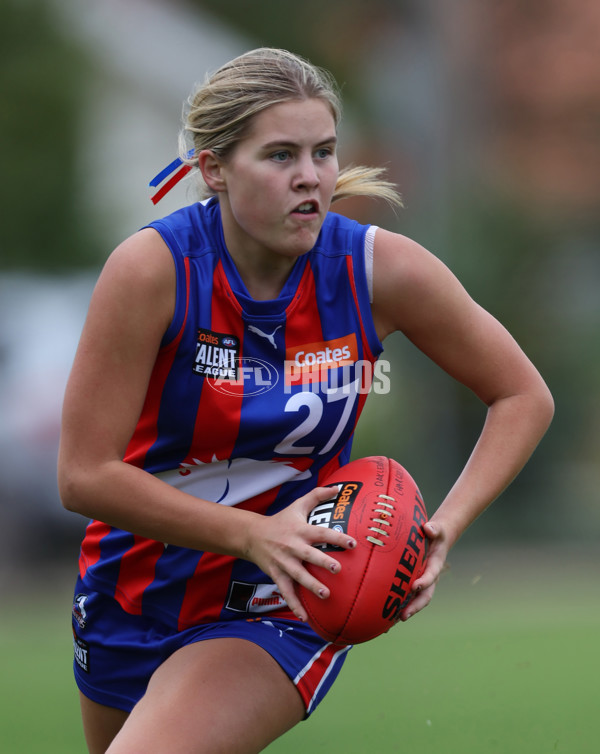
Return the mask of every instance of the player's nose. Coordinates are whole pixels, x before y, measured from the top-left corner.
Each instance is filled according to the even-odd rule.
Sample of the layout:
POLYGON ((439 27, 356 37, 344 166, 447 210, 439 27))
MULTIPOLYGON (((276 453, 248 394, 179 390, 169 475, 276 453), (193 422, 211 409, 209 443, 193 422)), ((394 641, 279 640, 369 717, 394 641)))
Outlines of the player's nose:
POLYGON ((294 186, 297 188, 313 188, 319 185, 320 180, 316 165, 311 155, 307 154, 303 154, 298 159, 296 164, 297 168, 294 178, 294 186))

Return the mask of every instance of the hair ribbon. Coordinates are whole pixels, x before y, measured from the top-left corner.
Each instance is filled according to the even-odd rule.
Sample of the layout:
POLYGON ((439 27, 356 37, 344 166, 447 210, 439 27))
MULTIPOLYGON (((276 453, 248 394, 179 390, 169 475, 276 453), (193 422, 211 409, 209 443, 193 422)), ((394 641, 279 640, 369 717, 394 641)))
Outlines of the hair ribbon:
MULTIPOLYGON (((166 181, 156 192, 151 198, 152 204, 156 204, 192 169, 192 165, 184 164, 179 156, 158 173, 149 183, 149 187, 157 187, 164 181, 166 181)), ((186 155, 189 159, 194 153, 194 149, 190 149, 186 155)))

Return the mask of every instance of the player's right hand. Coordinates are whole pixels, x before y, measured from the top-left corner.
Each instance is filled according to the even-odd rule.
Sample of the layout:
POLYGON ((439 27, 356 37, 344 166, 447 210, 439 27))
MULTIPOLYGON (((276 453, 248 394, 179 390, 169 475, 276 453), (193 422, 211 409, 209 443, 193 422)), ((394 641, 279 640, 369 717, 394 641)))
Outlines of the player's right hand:
POLYGON ((328 588, 310 573, 303 564, 309 563, 335 574, 341 569, 340 563, 315 545, 324 543, 345 549, 353 549, 357 542, 346 534, 327 528, 308 524, 308 515, 318 504, 332 498, 332 488, 317 487, 274 516, 257 516, 248 531, 248 543, 245 554, 246 559, 256 563, 275 583, 288 606, 300 620, 307 621, 307 615, 297 594, 294 584, 300 584, 323 599, 327 599, 330 593, 328 588))

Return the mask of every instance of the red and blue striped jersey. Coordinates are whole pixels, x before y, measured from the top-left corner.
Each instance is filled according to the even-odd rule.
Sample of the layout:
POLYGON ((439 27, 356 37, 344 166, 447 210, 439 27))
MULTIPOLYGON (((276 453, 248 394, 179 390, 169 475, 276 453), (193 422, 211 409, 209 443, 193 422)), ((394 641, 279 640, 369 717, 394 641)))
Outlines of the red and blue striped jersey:
MULTIPOLYGON (((271 516, 322 482, 331 472, 349 460, 353 431, 367 396, 374 365, 382 348, 372 321, 365 261, 365 239, 368 227, 329 212, 314 248, 297 260, 278 299, 266 301, 252 300, 225 246, 218 203, 215 199, 183 208, 150 225, 159 232, 172 253, 176 270, 176 304, 173 320, 165 334, 151 377, 143 408, 124 460, 195 496, 223 505, 233 505, 271 516)), ((269 578, 250 562, 146 539, 93 520, 88 526, 81 550, 80 575, 89 587, 113 595, 127 612, 155 617, 180 629, 206 622, 251 617, 277 612, 280 617, 294 617, 269 578)))

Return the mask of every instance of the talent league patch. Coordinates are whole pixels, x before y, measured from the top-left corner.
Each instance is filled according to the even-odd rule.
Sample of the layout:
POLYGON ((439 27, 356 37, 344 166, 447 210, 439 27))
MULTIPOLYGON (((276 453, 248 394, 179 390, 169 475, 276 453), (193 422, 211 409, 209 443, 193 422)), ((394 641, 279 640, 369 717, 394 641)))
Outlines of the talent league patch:
POLYGON ((73 630, 74 659, 77 664, 84 672, 89 673, 90 671, 89 656, 90 655, 88 643, 79 638, 73 630))
POLYGON ((215 332, 201 327, 198 331, 198 338, 193 369, 194 373, 207 377, 211 377, 223 380, 238 380, 240 345, 238 338, 230 334, 215 332))

